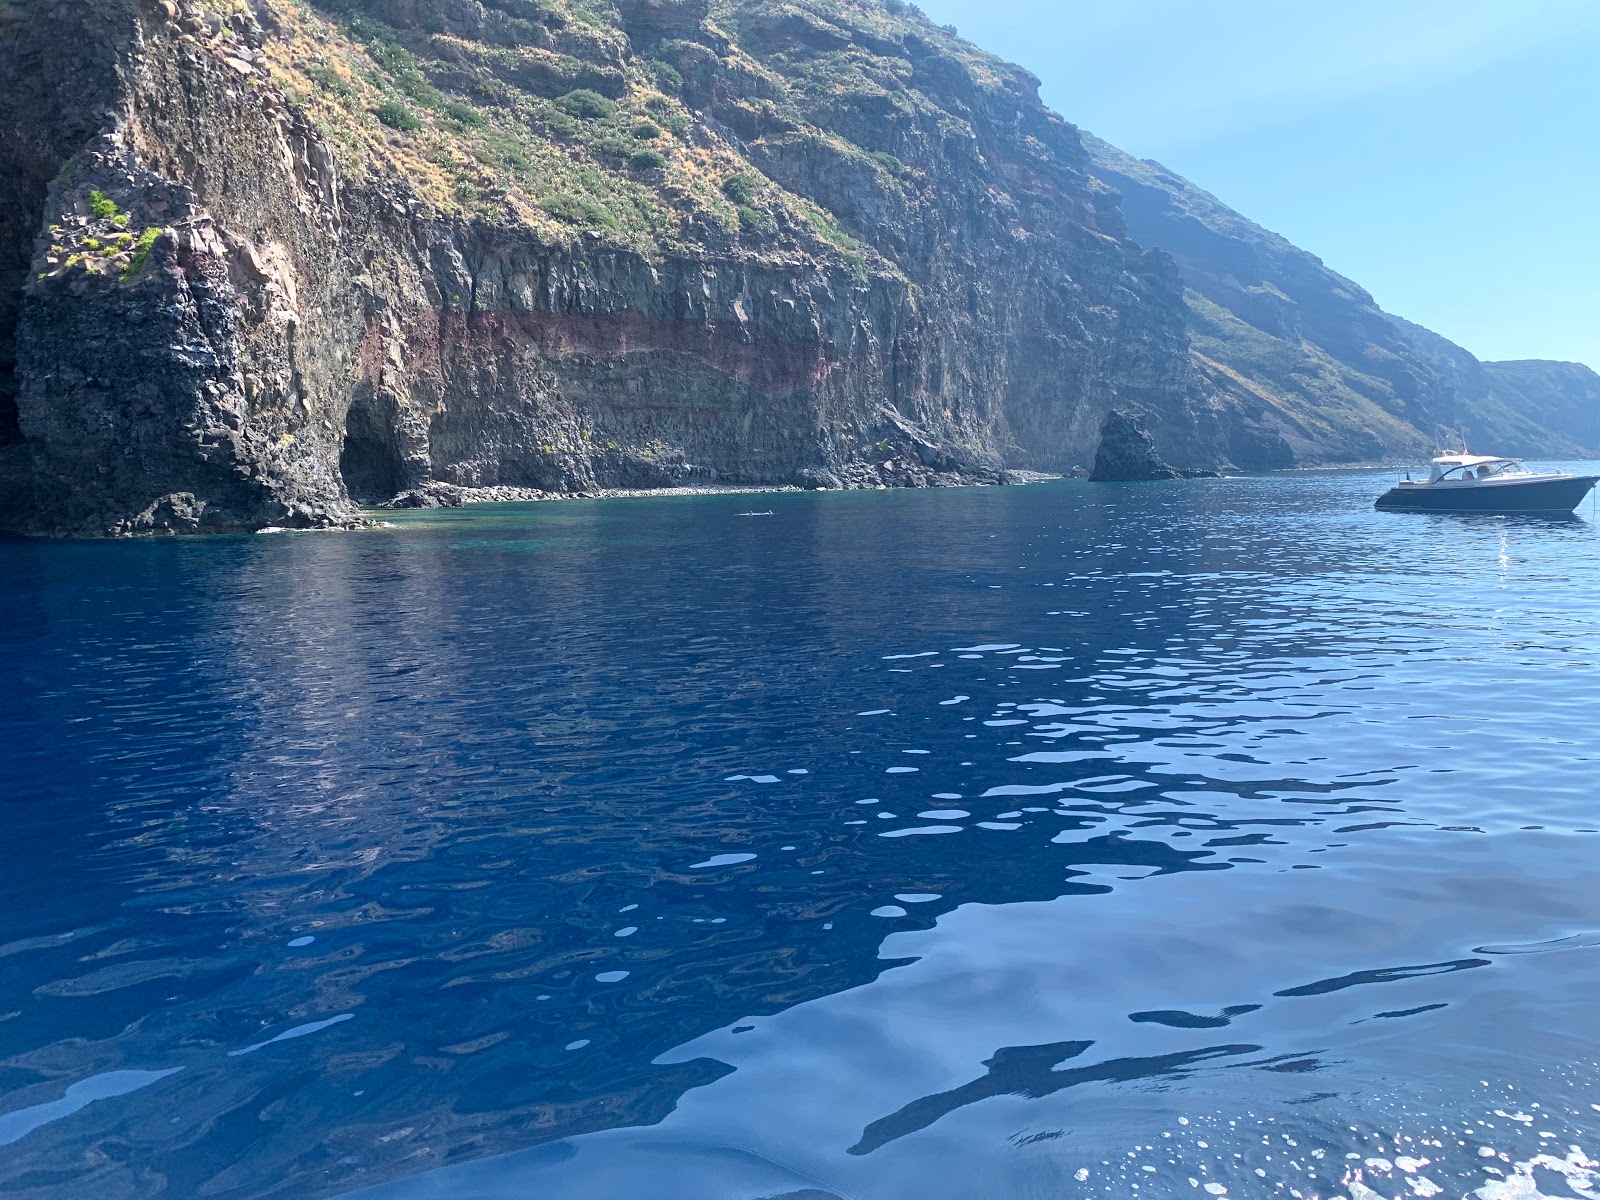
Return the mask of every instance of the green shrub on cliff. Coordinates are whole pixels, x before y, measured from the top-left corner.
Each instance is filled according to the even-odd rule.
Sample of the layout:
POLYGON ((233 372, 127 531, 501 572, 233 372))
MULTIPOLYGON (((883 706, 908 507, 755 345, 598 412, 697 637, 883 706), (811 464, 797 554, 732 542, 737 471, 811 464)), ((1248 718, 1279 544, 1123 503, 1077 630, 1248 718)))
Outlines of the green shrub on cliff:
POLYGON ((335 69, 325 63, 313 63, 303 69, 303 74, 320 88, 343 99, 350 99, 354 94, 352 87, 335 69))
POLYGON ((121 274, 121 281, 125 283, 132 281, 144 267, 155 242, 161 233, 160 227, 149 227, 143 231, 137 242, 132 247, 133 257, 121 274))
POLYGON ((91 214, 97 219, 106 220, 113 220, 118 216, 120 211, 116 203, 101 191, 96 189, 90 192, 89 201, 91 214))
POLYGON ((470 105, 459 101, 450 100, 444 103, 443 110, 447 116, 461 124, 474 128, 482 128, 488 124, 488 119, 480 112, 470 105))
POLYGON ((653 150, 645 150, 634 154, 629 160, 631 168, 638 171, 661 169, 666 166, 666 159, 660 152, 653 150))
POLYGON ((906 169, 904 162, 895 155, 885 152, 871 152, 870 156, 877 164, 881 168, 889 174, 898 178, 904 174, 906 169))
POLYGON ((564 192, 558 192, 541 199, 541 207, 552 216, 567 223, 589 227, 617 228, 618 223, 615 217, 605 208, 587 198, 564 192))
POLYGON ((530 163, 526 147, 516 137, 499 130, 494 130, 484 139, 480 159, 499 166, 519 176, 528 171, 530 163))
POLYGON ((637 143, 632 140, 612 135, 599 138, 593 144, 593 148, 597 153, 617 159, 628 160, 638 149, 637 143))
POLYGON ((394 100, 386 100, 377 107, 375 114, 380 122, 389 127, 404 132, 415 131, 421 127, 421 121, 401 102, 394 100))
POLYGON ((582 131, 583 123, 552 104, 539 113, 543 125, 551 132, 567 137, 578 137, 582 131))
POLYGON ((844 231, 829 212, 818 207, 807 205, 802 210, 802 215, 817 234, 840 250, 845 258, 858 272, 864 270, 865 264, 861 243, 844 231))
POLYGON ((727 179, 722 185, 722 193, 737 205, 752 206, 758 193, 759 181, 748 175, 740 174, 727 179))
POLYGON ((575 89, 558 98, 556 102, 557 107, 571 116, 583 120, 605 119, 614 116, 618 108, 615 102, 589 89, 575 89))
POLYGON ((665 90, 674 91, 681 90, 684 84, 684 79, 679 70, 670 63, 658 59, 650 62, 648 68, 658 84, 665 90))

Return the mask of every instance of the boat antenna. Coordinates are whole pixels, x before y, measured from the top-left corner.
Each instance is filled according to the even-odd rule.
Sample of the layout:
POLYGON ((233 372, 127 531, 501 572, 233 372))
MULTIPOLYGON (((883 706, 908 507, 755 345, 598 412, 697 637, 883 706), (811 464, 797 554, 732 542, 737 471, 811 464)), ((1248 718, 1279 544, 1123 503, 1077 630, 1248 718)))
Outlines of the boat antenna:
POLYGON ((1441 447, 1460 444, 1460 454, 1464 456, 1469 454, 1466 428, 1454 429, 1440 425, 1435 426, 1436 456, 1454 452, 1441 447))

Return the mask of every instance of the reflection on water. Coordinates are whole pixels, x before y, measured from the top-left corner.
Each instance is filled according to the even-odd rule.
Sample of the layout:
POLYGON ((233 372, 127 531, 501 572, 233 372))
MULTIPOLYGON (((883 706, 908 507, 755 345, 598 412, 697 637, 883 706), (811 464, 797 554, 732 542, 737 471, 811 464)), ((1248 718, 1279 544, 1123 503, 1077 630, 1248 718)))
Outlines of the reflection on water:
POLYGON ((379 533, 104 545, 1 545, 0 724, 11 776, 0 973, 0 1191, 23 1196, 376 1196, 872 1200, 1091 1195, 1585 1196, 1596 1193, 1593 997, 1600 935, 1596 809, 1600 544, 1591 525, 1373 513, 1374 477, 1333 475, 1151 485, 772 497, 772 519, 742 522, 740 497, 536 505, 419 515, 379 533))

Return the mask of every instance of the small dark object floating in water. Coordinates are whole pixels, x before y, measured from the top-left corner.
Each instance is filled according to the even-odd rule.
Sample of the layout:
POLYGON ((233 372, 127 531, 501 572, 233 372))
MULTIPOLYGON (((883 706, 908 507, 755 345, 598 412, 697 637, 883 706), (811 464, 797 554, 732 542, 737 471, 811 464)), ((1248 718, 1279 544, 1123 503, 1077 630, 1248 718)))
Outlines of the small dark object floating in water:
POLYGON ((1435 512, 1570 514, 1588 496, 1600 477, 1576 476, 1561 471, 1531 472, 1522 468, 1520 459, 1464 454, 1434 458, 1428 481, 1405 479, 1375 501, 1379 510, 1435 512))
POLYGON ((748 511, 737 515, 742 517, 768 517, 776 515, 773 511, 770 510, 761 512, 748 511))

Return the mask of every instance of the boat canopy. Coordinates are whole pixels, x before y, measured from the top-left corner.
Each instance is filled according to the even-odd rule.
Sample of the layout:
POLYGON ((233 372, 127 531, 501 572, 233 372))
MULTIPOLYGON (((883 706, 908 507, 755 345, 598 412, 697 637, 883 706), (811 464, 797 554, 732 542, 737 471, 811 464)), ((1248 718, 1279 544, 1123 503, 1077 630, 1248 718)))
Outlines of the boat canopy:
POLYGON ((1434 464, 1447 468, 1464 466, 1475 467, 1486 464, 1506 464, 1521 463, 1521 459, 1493 456, 1468 455, 1465 454, 1439 457, 1432 460, 1434 464))
POLYGON ((1477 478, 1485 478, 1497 474, 1504 468, 1518 466, 1523 460, 1515 458, 1462 454, 1438 457, 1432 460, 1431 482, 1437 482, 1460 472, 1456 479, 1469 480, 1474 478, 1473 469, 1478 467, 1477 478))

